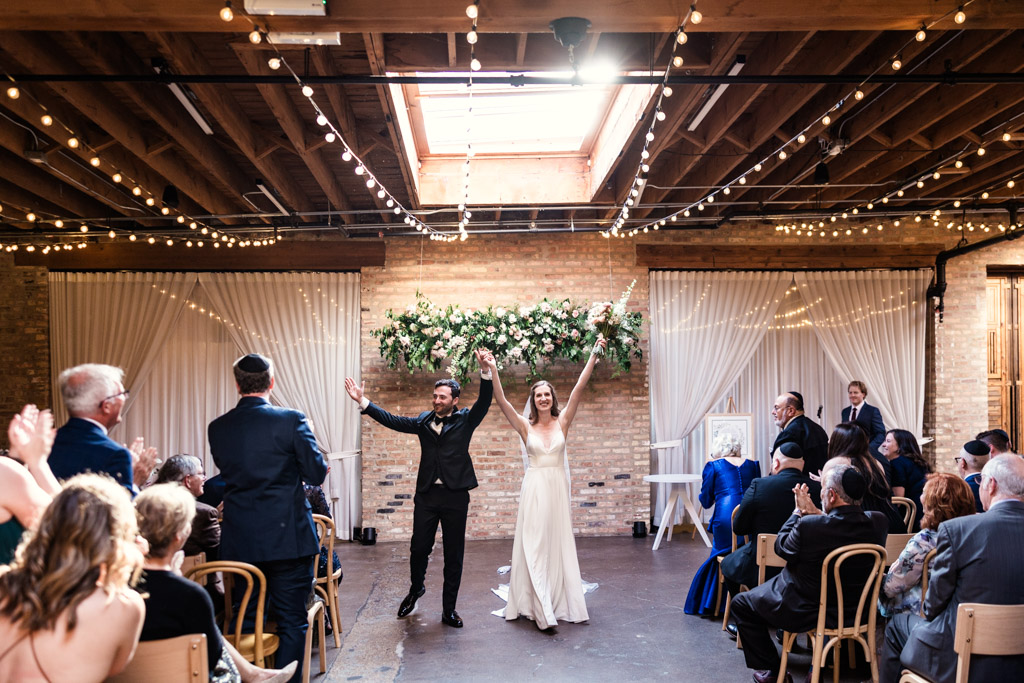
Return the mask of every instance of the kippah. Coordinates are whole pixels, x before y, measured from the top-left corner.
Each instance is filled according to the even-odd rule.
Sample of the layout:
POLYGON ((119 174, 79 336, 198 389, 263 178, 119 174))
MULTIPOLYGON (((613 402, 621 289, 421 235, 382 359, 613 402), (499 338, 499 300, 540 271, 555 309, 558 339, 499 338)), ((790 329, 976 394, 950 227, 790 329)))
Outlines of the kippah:
POLYGON ((841 479, 843 488, 849 498, 855 501, 863 499, 867 488, 867 482, 861 473, 856 469, 851 467, 843 472, 841 479))
POLYGON ((259 354, 248 354, 236 361, 235 366, 247 373, 261 373, 270 370, 270 360, 259 354))
POLYGON ((804 400, 802 394, 796 391, 789 391, 788 393, 796 399, 798 403, 797 410, 803 410, 804 400))
POLYGON ((778 447, 777 452, 788 458, 795 459, 803 459, 803 450, 797 443, 791 442, 785 442, 778 447))
POLYGON ((963 449, 969 454, 975 456, 986 456, 990 454, 990 448, 988 444, 980 440, 973 440, 964 444, 963 449))

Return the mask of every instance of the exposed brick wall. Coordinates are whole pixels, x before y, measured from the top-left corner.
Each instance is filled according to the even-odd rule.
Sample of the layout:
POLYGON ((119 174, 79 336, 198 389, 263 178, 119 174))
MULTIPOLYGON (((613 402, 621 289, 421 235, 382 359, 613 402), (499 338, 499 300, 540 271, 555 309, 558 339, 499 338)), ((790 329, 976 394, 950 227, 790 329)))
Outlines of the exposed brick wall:
MULTIPOLYGON (((647 270, 634 267, 633 244, 623 240, 610 241, 595 235, 546 237, 523 235, 511 237, 476 237, 464 243, 447 245, 405 239, 389 240, 386 266, 362 271, 362 370, 369 398, 393 413, 412 415, 429 408, 433 382, 443 376, 387 369, 369 332, 385 323, 384 311, 403 308, 414 300, 417 289, 437 305, 460 304, 464 309, 518 303, 530 305, 545 297, 595 301, 617 298, 633 279, 637 281, 631 300, 632 309, 647 311, 648 289, 647 270)), ((614 378, 607 363, 597 365, 568 439, 572 471, 572 523, 579 534, 628 534, 632 521, 649 519, 649 487, 641 479, 649 470, 650 417, 646 358, 649 348, 645 329, 642 347, 645 358, 634 362, 631 372, 614 378)), ((363 526, 375 526, 383 539, 406 539, 411 534, 411 503, 419 457, 417 439, 392 432, 364 417, 362 426, 363 470, 363 526)), ((494 404, 475 436, 470 448, 480 486, 473 491, 467 535, 475 538, 512 536, 523 470, 518 437, 494 404)), ((583 365, 560 363, 543 371, 565 401, 583 365)), ((524 404, 528 391, 524 367, 502 372, 507 393, 514 406, 524 404)), ((476 399, 479 383, 477 379, 464 390, 460 405, 469 406, 476 399)))
POLYGON ((45 268, 14 266, 13 256, 0 253, 0 350, 4 391, 0 397, 0 416, 2 420, 0 442, 7 446, 6 426, 9 416, 19 411, 24 404, 31 402, 43 407, 51 406, 50 371, 48 290, 47 272, 45 268))

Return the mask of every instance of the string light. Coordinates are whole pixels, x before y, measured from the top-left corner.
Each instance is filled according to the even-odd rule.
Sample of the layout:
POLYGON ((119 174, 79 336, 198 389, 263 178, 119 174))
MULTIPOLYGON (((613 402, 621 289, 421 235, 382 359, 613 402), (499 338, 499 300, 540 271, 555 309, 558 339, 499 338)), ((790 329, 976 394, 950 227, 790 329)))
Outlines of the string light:
POLYGON ((281 65, 281 61, 278 57, 273 57, 268 60, 268 65, 270 69, 274 70, 278 70, 281 65))
POLYGON ((256 28, 248 34, 249 40, 252 44, 258 44, 262 42, 262 37, 261 32, 256 28))
POLYGON ((224 7, 220 10, 219 15, 221 19, 225 22, 230 22, 234 19, 234 15, 231 4, 231 0, 226 0, 224 7))
POLYGON ((52 126, 53 122, 53 117, 48 114, 44 114, 40 120, 43 126, 47 127, 52 126))
POLYGON ((891 68, 897 71, 902 68, 902 63, 901 56, 897 55, 891 62, 891 68))
POLYGON ((963 9, 963 6, 960 6, 954 16, 954 22, 957 24, 963 24, 966 19, 966 15, 963 9))
POLYGON ((926 30, 926 26, 922 25, 921 29, 919 29, 915 35, 915 40, 918 42, 922 42, 926 39, 927 35, 926 30))
POLYGON ((20 89, 14 86, 12 86, 7 89, 6 94, 10 99, 15 100, 20 97, 20 89))

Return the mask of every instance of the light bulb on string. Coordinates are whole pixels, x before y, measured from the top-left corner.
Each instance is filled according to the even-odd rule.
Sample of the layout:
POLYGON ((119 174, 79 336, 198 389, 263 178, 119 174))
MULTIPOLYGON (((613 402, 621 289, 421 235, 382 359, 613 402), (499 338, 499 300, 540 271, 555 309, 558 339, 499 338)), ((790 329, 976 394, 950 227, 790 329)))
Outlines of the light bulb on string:
POLYGON ((690 22, 694 24, 700 24, 703 18, 702 13, 695 8, 695 5, 691 5, 690 22))
POLYGON ((800 134, 799 134, 797 138, 797 143, 802 144, 806 142, 806 135, 802 133, 800 134))
POLYGON ((312 96, 314 92, 312 87, 308 85, 304 85, 301 90, 302 94, 307 98, 312 96))
POLYGON ((64 224, 63 220, 57 218, 54 222, 54 226, 57 228, 63 228, 64 224))
POLYGON ((656 119, 659 121, 663 121, 666 119, 666 115, 664 111, 659 110, 656 115, 656 119))
POLYGON ((466 38, 467 42, 471 45, 475 45, 478 41, 478 35, 475 30, 471 30, 466 34, 466 38))
POLYGON ((133 242, 137 241, 137 236, 134 234, 130 234, 128 240, 129 238, 129 241, 133 242))
POLYGON ((120 183, 122 180, 122 175, 119 173, 114 173, 111 177, 113 182, 116 183, 120 183))
POLYGON ((132 194, 135 196, 141 196, 142 192, 142 191, 141 187, 135 185, 132 189, 132 194))
POLYGON ((927 37, 926 28, 923 24, 922 26, 915 35, 915 40, 918 42, 923 42, 927 37))
POLYGON ((225 22, 231 22, 234 18, 234 13, 233 13, 230 0, 226 0, 224 7, 220 10, 219 15, 221 19, 225 22))
POLYGON ((334 132, 329 132, 325 134, 325 141, 328 143, 332 143, 336 140, 336 136, 334 132))
POLYGON ((779 153, 778 158, 781 160, 785 160, 788 156, 787 152, 785 150, 781 150, 779 153))
POLYGON ((253 44, 258 44, 262 42, 262 33, 257 29, 256 28, 248 34, 249 40, 253 44))
POLYGON ((480 71, 482 67, 481 63, 478 59, 474 57, 471 61, 470 66, 472 71, 480 71))
POLYGON ((957 24, 963 24, 966 19, 966 15, 963 10, 963 6, 960 6, 954 16, 954 22, 957 24))
POLYGON ((895 71, 899 71, 902 67, 902 61, 899 55, 895 57, 891 63, 891 68, 895 71))
POLYGON ((26 220, 30 222, 34 222, 36 220, 37 216, 32 212, 28 212, 26 215, 26 220))
POLYGON ((147 197, 145 201, 146 205, 149 206, 154 206, 155 204, 155 199, 152 197, 147 197))
POLYGON ((762 169, 762 165, 759 161, 759 163, 755 164, 753 168, 754 172, 760 172, 762 169))
POLYGON ((932 174, 932 178, 935 180, 939 180, 941 177, 941 173, 937 170, 932 174))
POLYGON ((831 119, 830 115, 826 114, 821 120, 821 123, 826 126, 830 125, 832 120, 831 119))
POLYGON ((6 92, 7 96, 11 99, 18 99, 20 96, 20 90, 14 86, 10 86, 6 92))
POLYGON ((165 216, 169 214, 171 212, 170 211, 169 207, 163 206, 165 207, 161 207, 161 214, 165 216))
POLYGON ((1015 185, 1015 181, 1012 179, 1007 182, 1007 187, 1009 188, 1013 188, 1015 185))
POLYGON ((101 165, 101 161, 99 157, 94 156, 90 158, 89 163, 94 167, 98 167, 101 165))
POLYGON ((854 96, 857 101, 862 100, 864 97, 864 92, 859 89, 855 91, 854 96))
POLYGON ((344 152, 342 154, 342 159, 347 162, 352 160, 353 156, 350 150, 346 148, 344 152))
POLYGON ((466 15, 471 19, 476 19, 478 16, 478 7, 476 3, 474 3, 467 6, 466 11, 466 15))
POLYGON ((80 142, 76 137, 72 136, 67 140, 67 144, 70 148, 74 149, 79 147, 80 142))
POLYGON ((180 215, 176 217, 176 221, 180 224, 184 224, 185 220, 185 216, 180 215))
POLYGON ((44 114, 40 119, 43 126, 50 127, 53 123, 53 118, 48 114, 44 114))
POLYGON ((977 151, 977 155, 980 156, 984 156, 987 150, 983 147, 979 147, 977 151))
POLYGON ((989 193, 986 191, 981 194, 981 198, 984 199, 988 199, 989 197, 989 193))
POLYGON ((672 63, 674 67, 679 68, 683 66, 684 62, 683 57, 677 55, 673 57, 672 63))
POLYGON ((955 168, 959 169, 963 167, 963 161, 959 159, 957 159, 954 163, 955 168))
POLYGON ((154 237, 152 236, 150 236, 146 241, 151 245, 155 244, 156 241, 154 237))
POLYGON ((1008 132, 1004 132, 1002 135, 1002 141, 1007 142, 1011 140, 1011 134, 1008 132))
POLYGON ((740 184, 742 185, 746 184, 746 176, 741 176, 738 181, 739 183, 740 184))
POLYGON ((664 86, 663 91, 662 90, 664 97, 671 97, 673 93, 673 89, 669 86, 664 86))
POLYGON ((323 113, 317 115, 316 121, 318 125, 323 126, 327 125, 328 121, 327 117, 323 113))
POLYGON ((113 239, 116 237, 116 232, 115 234, 114 230, 109 230, 107 234, 108 238, 113 239))
POLYGON ((281 67, 282 63, 280 58, 276 57, 273 57, 268 60, 268 65, 271 70, 277 70, 281 67))

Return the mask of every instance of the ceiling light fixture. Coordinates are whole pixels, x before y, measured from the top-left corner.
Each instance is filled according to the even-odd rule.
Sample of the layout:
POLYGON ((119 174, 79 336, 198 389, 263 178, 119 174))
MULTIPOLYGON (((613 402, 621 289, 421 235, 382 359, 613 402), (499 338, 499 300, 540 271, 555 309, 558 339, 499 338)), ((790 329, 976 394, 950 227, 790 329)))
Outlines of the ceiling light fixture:
MULTIPOLYGON (((701 123, 724 92, 729 84, 722 83, 714 87, 704 104, 687 126, 687 130, 691 132, 695 130, 701 123)), ((746 57, 738 54, 735 60, 727 72, 728 77, 736 75, 741 71, 745 64, 746 57)))

